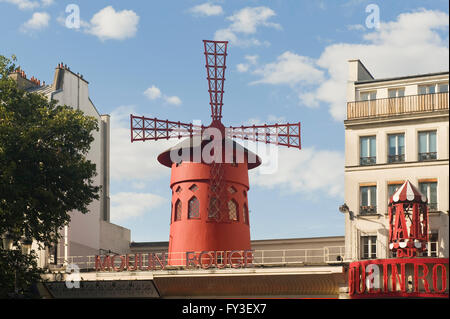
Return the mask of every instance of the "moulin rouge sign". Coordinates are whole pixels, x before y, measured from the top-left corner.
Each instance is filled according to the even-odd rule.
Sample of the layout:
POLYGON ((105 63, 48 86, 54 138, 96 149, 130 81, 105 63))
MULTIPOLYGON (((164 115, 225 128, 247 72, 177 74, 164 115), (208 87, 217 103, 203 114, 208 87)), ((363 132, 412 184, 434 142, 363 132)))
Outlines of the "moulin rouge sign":
POLYGON ((392 297, 438 297, 449 298, 448 286, 449 282, 448 270, 449 258, 393 258, 389 259, 367 260, 350 263, 348 274, 349 284, 349 294, 351 298, 392 297))
POLYGON ((168 265, 174 266, 184 266, 187 268, 200 268, 204 269, 215 268, 219 269, 228 267, 235 268, 245 268, 252 267, 253 254, 253 250, 234 250, 232 251, 203 251, 199 253, 191 251, 179 254, 181 258, 176 259, 172 263, 168 257, 168 252, 156 253, 140 253, 121 255, 107 255, 101 256, 99 255, 95 257, 95 267, 96 271, 129 271, 166 269, 168 265))

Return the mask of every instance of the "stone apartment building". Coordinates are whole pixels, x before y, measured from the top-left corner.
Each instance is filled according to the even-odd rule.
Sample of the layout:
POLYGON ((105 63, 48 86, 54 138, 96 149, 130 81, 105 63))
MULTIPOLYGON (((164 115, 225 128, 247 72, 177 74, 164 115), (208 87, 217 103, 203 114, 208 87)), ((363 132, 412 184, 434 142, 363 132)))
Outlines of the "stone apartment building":
POLYGON ((449 108, 448 99, 449 73, 445 72, 375 79, 360 60, 350 60, 347 90, 347 118, 344 122, 345 128, 345 205, 341 208, 345 213, 345 260, 349 261, 378 258, 391 258, 388 246, 388 199, 405 180, 408 180, 427 196, 429 208, 429 241, 427 256, 448 257, 449 251, 448 233, 449 191, 449 108))

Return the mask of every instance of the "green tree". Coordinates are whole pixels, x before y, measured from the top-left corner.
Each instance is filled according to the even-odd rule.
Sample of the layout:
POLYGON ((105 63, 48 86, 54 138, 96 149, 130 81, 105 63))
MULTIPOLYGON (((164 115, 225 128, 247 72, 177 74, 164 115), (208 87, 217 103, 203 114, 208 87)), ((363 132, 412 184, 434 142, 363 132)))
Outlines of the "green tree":
POLYGON ((93 179, 96 174, 96 165, 85 158, 93 140, 92 132, 99 129, 95 118, 84 115, 82 111, 75 110, 70 107, 57 105, 56 101, 49 101, 43 96, 26 92, 18 88, 15 81, 8 77, 15 69, 15 57, 9 59, 0 55, 0 237, 7 235, 12 239, 17 249, 14 253, 0 250, 0 295, 8 291, 14 291, 14 286, 21 291, 25 291, 36 278, 38 272, 33 254, 21 256, 21 243, 23 239, 36 241, 46 246, 56 243, 60 236, 58 230, 70 222, 69 211, 76 210, 84 214, 88 212, 87 207, 93 199, 98 199, 99 186, 94 186, 93 179), (14 271, 7 271, 12 267, 16 267, 14 271))

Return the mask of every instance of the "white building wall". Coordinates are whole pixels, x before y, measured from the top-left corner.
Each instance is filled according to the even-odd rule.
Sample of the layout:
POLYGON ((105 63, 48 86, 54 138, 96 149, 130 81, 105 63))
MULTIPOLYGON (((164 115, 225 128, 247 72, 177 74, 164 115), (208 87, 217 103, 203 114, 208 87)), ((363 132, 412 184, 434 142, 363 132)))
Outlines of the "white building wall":
MULTIPOLYGON (((383 118, 369 118, 346 121, 345 140, 345 202, 355 217, 352 221, 348 212, 345 216, 346 234, 346 260, 357 260, 361 258, 361 236, 377 236, 377 258, 389 258, 388 241, 388 182, 408 180, 418 187, 420 179, 437 179, 437 212, 430 213, 430 230, 437 230, 439 234, 438 243, 440 257, 449 257, 448 246, 449 176, 449 126, 448 113, 433 114, 429 113, 394 116, 383 118), (437 160, 418 162, 418 137, 419 131, 437 130, 437 160), (360 203, 360 185, 377 184, 377 215, 359 215, 360 203), (405 133, 405 163, 388 164, 388 134, 405 133), (376 165, 360 166, 360 136, 376 136, 376 165)), ((426 84, 448 83, 448 73, 426 77, 422 76, 376 82, 376 81, 362 82, 367 80, 367 76, 360 76, 357 66, 362 63, 358 60, 350 60, 349 65, 349 79, 347 91, 348 103, 359 100, 361 92, 377 91, 377 99, 387 98, 389 88, 405 87, 405 95, 417 95, 419 85, 426 84)))
MULTIPOLYGON (((97 174, 93 179, 94 185, 101 186, 98 200, 93 200, 88 206, 88 214, 83 214, 78 211, 70 211, 71 221, 68 228, 67 248, 65 247, 64 228, 59 232, 63 237, 57 247, 57 255, 59 263, 67 251, 67 256, 86 256, 99 254, 100 250, 110 250, 125 253, 129 250, 130 238, 130 231, 122 227, 109 223, 109 202, 110 164, 110 119, 109 115, 100 115, 98 111, 90 99, 89 94, 88 82, 79 75, 74 73, 65 66, 60 65, 56 68, 53 85, 36 89, 36 93, 42 93, 52 100, 56 100, 58 105, 67 105, 75 109, 80 110, 86 115, 94 117, 97 121, 99 130, 91 132, 94 138, 86 158, 96 165, 97 174)), ((35 242, 35 248, 39 256, 39 264, 42 268, 47 264, 49 256, 53 255, 55 251, 43 250, 38 250, 35 242)))

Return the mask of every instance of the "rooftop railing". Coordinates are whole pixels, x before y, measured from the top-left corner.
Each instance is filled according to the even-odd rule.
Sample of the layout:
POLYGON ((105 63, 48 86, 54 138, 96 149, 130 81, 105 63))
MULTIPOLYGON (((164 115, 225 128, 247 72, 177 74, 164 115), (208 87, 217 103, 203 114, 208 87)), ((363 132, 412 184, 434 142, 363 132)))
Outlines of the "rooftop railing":
POLYGON ((372 100, 348 102, 347 105, 347 120, 366 118, 388 116, 393 116, 405 114, 423 113, 449 109, 448 92, 442 92, 444 93, 439 93, 415 95, 391 98, 385 98, 372 100))
MULTIPOLYGON (((251 266, 260 267, 292 266, 305 265, 325 265, 342 261, 344 257, 345 250, 345 246, 326 246, 326 247, 307 249, 291 249, 269 250, 253 250, 253 254, 250 259, 251 266)), ((80 270, 87 271, 95 271, 95 264, 96 256, 68 256, 67 259, 60 257, 57 258, 57 263, 49 265, 50 270, 63 269, 69 265, 76 265, 80 270)), ((162 252, 156 254, 162 261, 169 260, 169 268, 174 266, 181 269, 186 268, 186 253, 178 253, 174 252, 169 254, 167 251, 164 257, 162 252)), ((149 258, 148 253, 141 253, 142 260, 140 261, 141 269, 146 269, 149 265, 149 258)), ((128 255, 131 256, 130 265, 134 265, 134 252, 128 255)), ((227 264, 222 260, 218 260, 219 264, 223 263, 226 264, 226 268, 232 268, 231 264, 227 264)), ((120 259, 116 257, 116 265, 120 264, 120 259)), ((237 258, 233 257, 233 262, 238 262, 237 258)))

